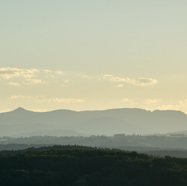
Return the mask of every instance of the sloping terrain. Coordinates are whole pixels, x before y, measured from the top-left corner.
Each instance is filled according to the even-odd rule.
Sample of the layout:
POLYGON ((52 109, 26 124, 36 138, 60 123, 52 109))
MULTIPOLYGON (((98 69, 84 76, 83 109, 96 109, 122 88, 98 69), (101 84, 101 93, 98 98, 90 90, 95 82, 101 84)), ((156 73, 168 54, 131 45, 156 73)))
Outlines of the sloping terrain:
POLYGON ((99 111, 83 111, 79 112, 67 110, 59 110, 48 112, 34 112, 26 110, 22 108, 19 108, 13 111, 4 113, 0 113, 0 136, 16 136, 21 135, 25 136, 30 133, 33 135, 44 135, 46 130, 46 134, 55 136, 57 133, 60 137, 61 133, 58 131, 62 131, 62 135, 66 135, 66 131, 74 131, 69 135, 111 135, 119 133, 132 134, 146 134, 165 133, 186 130, 187 128, 187 115, 182 112, 178 111, 159 111, 157 110, 152 112, 150 111, 139 109, 131 109, 127 108, 121 109, 115 109, 99 111), (56 133, 53 131, 57 131, 56 133))

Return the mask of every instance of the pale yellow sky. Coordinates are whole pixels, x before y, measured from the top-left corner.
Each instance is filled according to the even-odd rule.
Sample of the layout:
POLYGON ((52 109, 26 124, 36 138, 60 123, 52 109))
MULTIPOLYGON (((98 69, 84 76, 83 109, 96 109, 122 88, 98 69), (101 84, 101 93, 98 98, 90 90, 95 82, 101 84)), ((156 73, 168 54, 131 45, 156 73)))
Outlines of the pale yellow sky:
POLYGON ((161 109, 165 109, 180 110, 187 113, 187 58, 186 54, 187 42, 187 11, 187 1, 183 0, 178 1, 174 0, 157 1, 143 0, 122 1, 110 0, 88 1, 84 0, 76 1, 63 1, 65 0, 43 1, 39 0, 27 1, 20 0, 16 1, 6 1, 4 0, 0 2, 0 35, 1 39, 0 46, 0 112, 12 110, 18 107, 23 107, 30 110, 42 111, 60 109, 83 110, 96 110, 127 107, 134 108, 141 108, 150 110, 161 109))

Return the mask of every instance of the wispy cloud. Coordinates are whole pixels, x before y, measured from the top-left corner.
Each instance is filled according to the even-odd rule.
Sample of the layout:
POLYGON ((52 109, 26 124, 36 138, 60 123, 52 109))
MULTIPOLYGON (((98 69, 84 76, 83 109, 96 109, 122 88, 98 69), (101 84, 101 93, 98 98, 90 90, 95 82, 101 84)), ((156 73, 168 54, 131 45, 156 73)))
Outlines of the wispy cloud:
POLYGON ((39 79, 27 79, 28 82, 32 84, 45 84, 48 83, 39 79))
POLYGON ((44 72, 48 73, 52 73, 52 71, 47 69, 43 69, 44 72))
POLYGON ((69 99, 55 98, 51 98, 49 99, 45 99, 40 101, 43 102, 56 102, 61 103, 59 102, 68 103, 76 103, 85 102, 85 100, 76 99, 72 99, 68 98, 69 99))
POLYGON ((145 100, 147 105, 148 103, 150 105, 151 104, 155 104, 160 102, 160 99, 147 99, 145 100))
POLYGON ((86 74, 82 75, 84 74, 78 74, 76 75, 82 78, 88 79, 89 80, 98 79, 98 77, 94 76, 84 75, 86 74))
POLYGON ((35 77, 37 76, 35 74, 39 72, 39 70, 35 69, 24 69, 12 68, 8 67, 6 68, 0 68, 0 78, 7 79, 16 78, 20 77, 28 79, 35 77))
POLYGON ((31 99, 33 97, 29 96, 19 95, 13 95, 15 96, 11 96, 10 99, 21 99, 19 98, 24 99, 31 99))
POLYGON ((98 76, 92 76, 83 74, 79 74, 74 72, 69 72, 63 71, 60 69, 56 71, 54 69, 54 71, 47 69, 26 69, 12 68, 8 67, 6 68, 0 68, 0 79, 4 79, 6 81, 12 81, 7 83, 9 85, 16 86, 23 85, 36 84, 34 85, 41 84, 39 85, 49 84, 55 81, 61 83, 59 82, 64 82, 66 85, 70 80, 73 84, 74 83, 78 81, 90 81, 94 82, 94 81, 103 83, 102 82, 102 80, 107 80, 116 83, 115 87, 122 88, 124 87, 124 84, 131 84, 137 86, 148 86, 156 84, 158 82, 156 79, 148 78, 137 78, 137 79, 118 77, 110 74, 106 74, 98 76))
POLYGON ((62 71, 55 71, 55 74, 62 75, 66 73, 62 71))
POLYGON ((10 84, 8 85, 15 86, 20 86, 20 84, 19 83, 11 82, 7 84, 10 84))
POLYGON ((69 80, 64 80, 65 85, 66 84, 69 83, 69 80))
MULTIPOLYGON (((9 85, 16 86, 28 84, 46 84, 47 82, 45 81, 46 75, 44 74, 48 74, 51 73, 55 74, 56 73, 52 71, 47 69, 26 69, 12 68, 8 67, 6 68, 0 68, 0 79, 5 79, 3 80, 9 81, 9 80, 14 78, 15 79, 13 80, 17 82, 11 82, 7 83, 9 85), (21 77, 22 79, 22 80, 20 79, 21 77)), ((52 76, 51 74, 50 77, 52 76)))
POLYGON ((128 98, 124 98, 123 100, 122 98, 122 102, 128 102, 130 100, 128 98))
POLYGON ((118 83, 117 87, 121 88, 125 86, 123 84, 119 84, 118 83))
POLYGON ((175 103, 167 104, 162 105, 156 108, 156 109, 163 110, 181 110, 185 112, 186 114, 187 112, 187 99, 183 100, 180 100, 175 103))
POLYGON ((125 78, 115 77, 114 75, 106 74, 102 76, 104 77, 103 78, 110 81, 116 82, 120 83, 118 82, 124 83, 131 84, 139 86, 147 86, 155 84, 158 82, 156 79, 146 78, 136 78, 138 79, 125 78))

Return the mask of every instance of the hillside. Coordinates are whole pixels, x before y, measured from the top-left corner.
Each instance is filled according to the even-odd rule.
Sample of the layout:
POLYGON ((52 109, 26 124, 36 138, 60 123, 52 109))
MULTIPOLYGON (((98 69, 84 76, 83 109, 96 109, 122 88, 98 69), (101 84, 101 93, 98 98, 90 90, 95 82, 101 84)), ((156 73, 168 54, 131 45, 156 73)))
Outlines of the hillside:
POLYGON ((39 186, 43 185, 48 186, 62 186, 60 185, 69 186, 115 186, 113 185, 122 186, 126 185, 137 186, 159 186, 168 185, 175 186, 173 185, 181 186, 187 184, 186 174, 187 170, 187 159, 177 158, 173 158, 168 156, 164 158, 160 158, 134 152, 127 152, 118 150, 98 149, 76 146, 55 147, 26 150, 23 154, 11 155, 0 155, 0 185, 12 186, 13 185, 26 186, 24 185, 30 186, 34 185, 39 186))
POLYGON ((161 111, 157 110, 153 112, 141 109, 131 109, 127 108, 121 109, 116 109, 96 111, 83 111, 79 112, 67 110, 59 110, 47 112, 35 112, 26 110, 22 108, 19 108, 13 111, 4 113, 0 113, 0 128, 1 126, 0 136, 24 136, 41 135, 64 136, 68 136, 75 135, 73 136, 86 135, 112 135, 117 133, 134 134, 142 134, 165 133, 186 130, 187 128, 187 115, 182 112, 178 111, 161 111))

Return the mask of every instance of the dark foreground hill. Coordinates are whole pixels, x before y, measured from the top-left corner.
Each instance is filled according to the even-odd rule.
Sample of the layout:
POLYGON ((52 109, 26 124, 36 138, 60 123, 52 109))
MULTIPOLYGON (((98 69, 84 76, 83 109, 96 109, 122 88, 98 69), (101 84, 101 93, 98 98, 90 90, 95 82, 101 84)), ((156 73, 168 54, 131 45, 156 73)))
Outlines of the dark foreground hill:
POLYGON ((145 134, 166 133, 178 131, 182 131, 187 129, 187 115, 182 112, 178 111, 161 111, 157 110, 153 111, 153 112, 141 109, 131 109, 127 108, 121 109, 115 109, 99 111, 83 111, 79 112, 67 110, 59 110, 48 112, 34 112, 26 110, 22 108, 19 108, 13 111, 4 113, 0 113, 0 136, 21 136, 25 137, 37 135, 60 136, 69 136, 92 135, 111 135, 120 133, 131 134, 145 134))
POLYGON ((99 149, 80 147, 76 146, 75 148, 69 146, 69 148, 59 149, 57 147, 48 149, 32 150, 21 154, 13 155, 0 155, 0 185, 13 186, 59 186, 132 186, 153 186, 174 185, 178 186, 187 185, 187 159, 175 158, 168 157, 162 158, 157 158, 143 154, 139 154, 135 152, 126 152, 117 150, 99 149))

